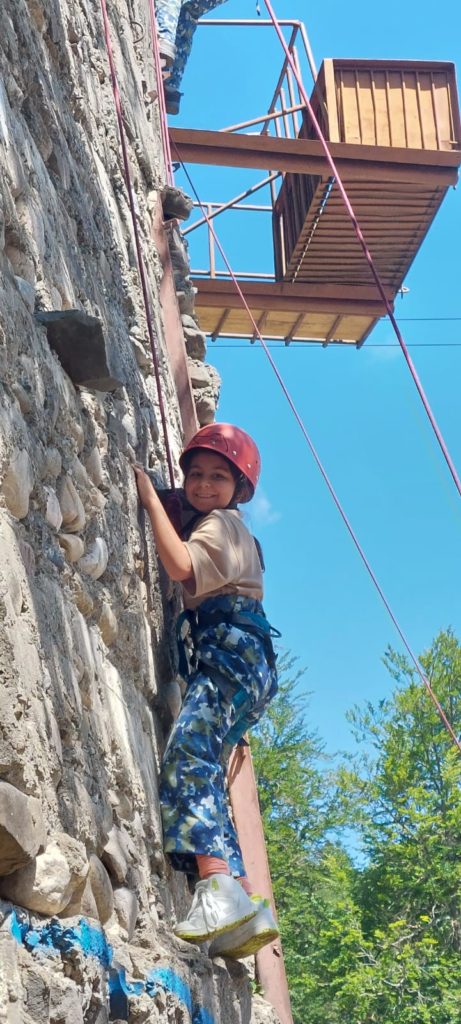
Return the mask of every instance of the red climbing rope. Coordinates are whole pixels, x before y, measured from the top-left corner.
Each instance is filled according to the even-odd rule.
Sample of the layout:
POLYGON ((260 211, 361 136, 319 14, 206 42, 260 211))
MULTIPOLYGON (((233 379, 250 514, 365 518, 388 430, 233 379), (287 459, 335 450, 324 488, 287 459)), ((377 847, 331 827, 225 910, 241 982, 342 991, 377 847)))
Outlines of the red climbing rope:
POLYGON ((307 108, 310 118, 323 149, 327 160, 335 179, 346 209, 350 217, 357 237, 369 266, 413 379, 438 442, 458 491, 461 497, 461 481, 441 431, 436 420, 425 392, 398 325, 372 256, 369 250, 348 196, 331 154, 327 143, 306 92, 301 77, 284 38, 281 27, 269 0, 264 0, 267 9, 297 83, 300 95, 307 108))
POLYGON ((145 264, 138 227, 134 193, 131 178, 120 94, 116 72, 110 33, 110 27, 107 10, 106 0, 100 0, 103 19, 105 39, 111 75, 112 85, 123 159, 125 182, 129 201, 137 258, 138 268, 142 289, 146 319, 146 323, 150 341, 164 441, 166 457, 171 488, 175 487, 174 469, 168 435, 165 407, 163 397, 159 363, 150 305, 145 264))
POLYGON ((254 329, 255 335, 259 340, 311 452, 329 491, 362 561, 383 603, 414 666, 430 697, 445 728, 461 754, 461 743, 445 713, 425 673, 411 647, 395 615, 346 513, 343 507, 291 395, 262 335, 224 250, 217 236, 204 204, 202 204, 189 173, 181 159, 177 146, 173 144, 191 188, 208 224, 208 228, 212 235, 254 329))

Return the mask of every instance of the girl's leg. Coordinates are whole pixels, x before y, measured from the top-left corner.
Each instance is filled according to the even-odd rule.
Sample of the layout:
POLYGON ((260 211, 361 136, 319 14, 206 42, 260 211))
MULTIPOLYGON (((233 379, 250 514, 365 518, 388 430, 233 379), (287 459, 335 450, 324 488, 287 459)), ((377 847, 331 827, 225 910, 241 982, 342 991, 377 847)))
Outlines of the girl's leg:
POLYGON ((226 0, 187 0, 181 7, 175 39, 176 55, 168 82, 169 89, 179 90, 186 65, 190 55, 194 35, 199 18, 207 12, 222 4, 226 0))
POLYGON ((190 682, 181 712, 177 720, 165 754, 161 777, 160 794, 164 831, 164 850, 170 854, 174 867, 181 867, 181 859, 191 854, 203 854, 227 860, 223 837, 225 819, 227 824, 227 811, 225 791, 225 770, 222 760, 223 742, 235 719, 235 711, 231 701, 223 697, 215 685, 203 673, 198 673, 190 682))
POLYGON ((214 856, 203 854, 197 854, 196 859, 199 876, 201 880, 206 879, 215 874, 223 874, 230 875, 231 873, 227 862, 221 858, 214 856))
POLYGON ((175 44, 178 22, 181 14, 182 0, 155 0, 155 10, 159 41, 160 54, 168 58, 170 63, 174 60, 176 50, 175 44))
POLYGON ((223 737, 229 730, 235 717, 233 707, 206 676, 199 673, 191 680, 180 715, 176 723, 164 760, 160 790, 166 852, 171 853, 174 865, 181 866, 181 857, 191 852, 196 855, 201 877, 187 918, 176 925, 174 934, 187 941, 201 942, 237 927, 256 916, 257 908, 231 875, 226 863, 223 838, 224 788, 224 772, 221 760, 223 737))

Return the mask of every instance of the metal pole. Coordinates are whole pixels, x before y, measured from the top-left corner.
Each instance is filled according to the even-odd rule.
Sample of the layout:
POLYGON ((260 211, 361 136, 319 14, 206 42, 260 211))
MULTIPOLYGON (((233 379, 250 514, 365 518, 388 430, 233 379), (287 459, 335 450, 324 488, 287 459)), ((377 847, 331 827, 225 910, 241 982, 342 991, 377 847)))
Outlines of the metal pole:
POLYGON ((291 114, 293 115, 298 111, 305 109, 305 103, 296 104, 294 98, 292 99, 293 106, 279 111, 275 111, 265 114, 260 117, 256 117, 251 119, 219 130, 221 132, 234 132, 253 125, 271 120, 291 114))
POLYGON ((184 236, 215 217, 234 206, 243 199, 259 190, 273 181, 281 175, 277 172, 272 174, 247 190, 230 200, 225 204, 219 205, 218 209, 211 210, 208 216, 200 219, 181 232, 184 236))
MULTIPOLYGON (((215 249, 213 233, 209 229, 208 233, 209 247, 210 273, 210 277, 213 278, 217 275, 216 274, 215 249)), ((210 205, 207 208, 207 215, 209 219, 212 215, 212 211, 210 205)))
MULTIPOLYGON (((273 27, 272 20, 262 19, 199 19, 198 24, 201 26, 246 26, 273 27)), ((303 38, 307 58, 313 79, 316 80, 318 74, 309 39, 304 23, 299 20, 283 19, 278 21, 279 25, 283 27, 295 27, 299 29, 303 38)))

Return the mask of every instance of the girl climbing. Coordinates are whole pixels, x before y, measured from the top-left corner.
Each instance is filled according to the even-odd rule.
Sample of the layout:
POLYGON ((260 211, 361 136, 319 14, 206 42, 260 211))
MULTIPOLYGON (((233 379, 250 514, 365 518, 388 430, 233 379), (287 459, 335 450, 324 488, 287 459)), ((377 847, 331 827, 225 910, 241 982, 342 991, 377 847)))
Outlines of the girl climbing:
POLYGON ((160 789, 165 847, 174 868, 200 874, 188 917, 175 927, 177 937, 199 943, 213 938, 210 955, 244 956, 256 951, 278 934, 268 901, 251 893, 227 800, 225 773, 230 752, 251 725, 256 723, 278 688, 271 628, 262 609, 262 568, 259 548, 243 522, 237 504, 251 500, 260 474, 260 457, 255 443, 243 430, 229 424, 213 424, 200 429, 179 457, 184 476, 184 496, 191 515, 185 540, 176 532, 144 469, 135 467, 139 497, 150 518, 158 554, 169 576, 182 584, 185 609, 180 622, 190 624, 194 654, 189 668, 185 698, 165 752, 160 789))
POLYGON ((194 35, 199 19, 206 13, 221 5, 226 0, 156 0, 155 7, 160 49, 160 53, 167 67, 171 69, 164 87, 167 112, 173 115, 178 114, 181 96, 180 87, 187 62, 190 55, 194 35))

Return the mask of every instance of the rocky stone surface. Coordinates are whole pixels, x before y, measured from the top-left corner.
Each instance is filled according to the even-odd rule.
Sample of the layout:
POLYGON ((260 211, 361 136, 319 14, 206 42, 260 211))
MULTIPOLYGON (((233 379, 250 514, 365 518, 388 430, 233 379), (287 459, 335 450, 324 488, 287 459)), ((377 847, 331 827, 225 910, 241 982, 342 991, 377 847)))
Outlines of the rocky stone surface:
MULTIPOLYGON (((221 380, 215 368, 211 365, 189 357, 188 363, 197 415, 200 426, 213 422, 219 400, 221 380)), ((183 316, 183 322, 187 319, 183 316)))
MULTIPOLYGON (((190 1022, 189 1005, 217 1024, 250 1024, 251 988, 245 967, 211 963, 204 951, 177 943, 171 930, 176 918, 183 917, 191 898, 183 879, 168 868, 163 855, 158 788, 159 764, 181 698, 174 680, 173 621, 179 604, 176 592, 166 587, 139 507, 131 462, 139 457, 166 486, 167 476, 156 411, 158 404, 133 241, 133 233, 99 5, 80 0, 4 0, 0 7, 0 706, 0 890, 6 903, 0 904, 0 1019, 7 1024, 104 1024, 120 1017, 108 987, 125 999, 126 1021, 190 1022), (123 972, 140 990, 116 988, 123 972), (155 968, 161 981, 148 991, 145 981, 155 968), (57 339, 51 326, 66 330, 57 339)), ((109 11, 141 245, 145 256, 174 464, 182 443, 181 422, 163 335, 160 296, 163 264, 152 240, 151 216, 164 182, 158 105, 153 99, 148 6, 140 0, 114 0, 109 11)), ((194 362, 196 400, 213 399, 217 381, 203 363, 206 341, 195 318, 187 250, 179 234, 176 279, 186 345, 194 362)))
POLYGON ((91 547, 85 555, 79 559, 78 566, 81 571, 95 580, 99 579, 104 572, 107 566, 109 554, 107 544, 104 538, 100 537, 96 537, 91 547))
POLYGON ((74 383, 104 392, 116 390, 123 382, 116 377, 116 362, 112 348, 109 355, 101 321, 96 317, 90 316, 79 308, 36 313, 36 318, 45 328, 50 346, 57 354, 62 365, 74 383))
POLYGON ((33 474, 29 454, 23 449, 13 453, 2 482, 1 487, 6 505, 11 514, 18 519, 22 519, 27 516, 29 509, 29 500, 33 485, 33 474))
POLYGON ((139 911, 139 904, 135 893, 131 890, 125 887, 116 888, 113 894, 114 905, 118 921, 120 926, 126 933, 127 940, 130 942, 133 938, 137 919, 139 911))
POLYGON ((203 360, 206 352, 206 337, 194 321, 192 317, 187 316, 187 321, 185 316, 182 317, 183 325, 183 330, 187 354, 194 360, 203 360))
POLYGON ((85 548, 83 540, 79 537, 73 534, 67 534, 63 533, 58 536, 58 543, 64 551, 66 556, 70 562, 76 562, 83 556, 85 548))
POLYGON ((39 854, 31 863, 0 880, 0 895, 14 903, 45 915, 55 915, 66 907, 88 872, 89 867, 84 846, 69 835, 59 834, 47 846, 43 853, 39 854))
POLYGON ((61 521, 68 533, 77 533, 84 528, 86 521, 84 506, 76 488, 70 476, 66 475, 61 478, 58 487, 58 495, 61 514, 61 521))
POLYGON ((9 783, 0 781, 0 876, 7 876, 31 862, 34 857, 44 845, 46 838, 46 831, 39 801, 22 793, 9 783))

